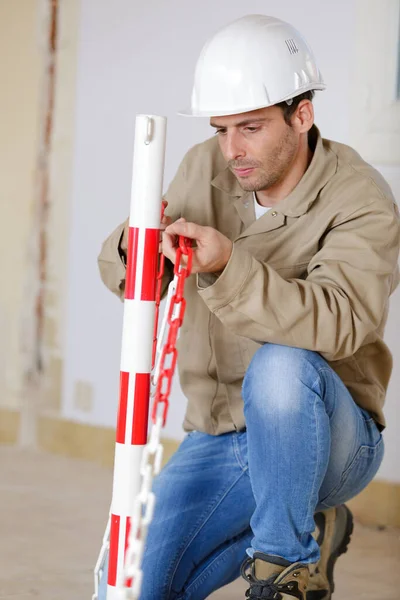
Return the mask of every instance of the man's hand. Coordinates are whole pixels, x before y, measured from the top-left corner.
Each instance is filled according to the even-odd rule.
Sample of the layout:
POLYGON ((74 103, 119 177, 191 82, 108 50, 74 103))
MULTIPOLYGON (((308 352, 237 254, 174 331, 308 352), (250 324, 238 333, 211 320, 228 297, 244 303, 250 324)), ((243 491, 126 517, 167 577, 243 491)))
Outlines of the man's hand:
MULTIPOLYGON (((128 243, 129 231, 129 222, 128 222, 124 229, 122 237, 120 243, 120 248, 126 255, 128 243)), ((163 232, 167 226, 172 223, 171 217, 163 216, 161 220, 160 226, 160 230, 163 232)), ((162 203, 164 212, 168 205, 168 202, 163 199, 162 203)), ((161 236, 159 250, 160 254, 162 251, 162 233, 161 236)))
MULTIPOLYGON (((193 256, 192 273, 219 273, 224 269, 231 255, 233 244, 228 238, 214 228, 201 226, 194 223, 187 222, 182 217, 166 228, 163 237, 163 254, 175 264, 176 252, 178 245, 178 236, 183 236, 191 239, 195 241, 197 247, 193 249, 193 256)), ((186 265, 186 257, 182 256, 182 262, 186 265)))

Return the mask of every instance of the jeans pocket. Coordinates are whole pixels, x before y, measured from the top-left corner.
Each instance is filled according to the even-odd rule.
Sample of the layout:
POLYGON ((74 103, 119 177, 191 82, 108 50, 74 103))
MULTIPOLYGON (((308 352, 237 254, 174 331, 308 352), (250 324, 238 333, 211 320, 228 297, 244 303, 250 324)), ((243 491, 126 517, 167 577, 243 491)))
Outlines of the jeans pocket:
POLYGON ((384 452, 384 443, 381 434, 375 446, 361 445, 347 469, 344 471, 339 484, 324 498, 320 499, 320 504, 330 507, 338 505, 348 501, 362 491, 372 480, 376 474, 382 461, 384 452))

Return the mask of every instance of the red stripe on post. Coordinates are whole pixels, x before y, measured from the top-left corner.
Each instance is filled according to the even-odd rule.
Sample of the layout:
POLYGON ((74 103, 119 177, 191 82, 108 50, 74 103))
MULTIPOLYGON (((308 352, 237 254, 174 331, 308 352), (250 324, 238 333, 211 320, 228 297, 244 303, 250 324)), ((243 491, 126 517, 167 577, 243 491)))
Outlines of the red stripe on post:
POLYGON ((125 299, 134 299, 135 287, 136 279, 137 259, 138 251, 139 229, 137 228, 130 227, 129 230, 128 249, 127 262, 126 278, 125 287, 125 299))
POLYGON ((120 371, 120 392, 118 412, 117 423, 116 438, 116 442, 121 443, 125 443, 126 426, 127 408, 128 399, 129 379, 129 372, 120 371))
POLYGON ((134 408, 131 445, 145 445, 147 441, 148 415, 149 411, 150 378, 150 374, 137 373, 135 381, 134 408))
POLYGON ((156 279, 158 267, 158 257, 159 253, 158 251, 160 235, 160 229, 146 229, 145 234, 144 260, 143 269, 141 300, 150 301, 155 301, 156 289, 156 279))
POLYGON ((116 585, 117 572, 118 552, 119 537, 120 523, 120 516, 112 514, 111 517, 110 540, 109 558, 108 577, 108 583, 111 587, 116 585))
MULTIPOLYGON (((125 557, 126 555, 126 550, 127 552, 129 538, 131 523, 131 518, 127 516, 126 523, 126 527, 125 546, 125 557)), ((125 583, 126 587, 130 588, 131 587, 132 587, 133 578, 128 578, 125 583)))

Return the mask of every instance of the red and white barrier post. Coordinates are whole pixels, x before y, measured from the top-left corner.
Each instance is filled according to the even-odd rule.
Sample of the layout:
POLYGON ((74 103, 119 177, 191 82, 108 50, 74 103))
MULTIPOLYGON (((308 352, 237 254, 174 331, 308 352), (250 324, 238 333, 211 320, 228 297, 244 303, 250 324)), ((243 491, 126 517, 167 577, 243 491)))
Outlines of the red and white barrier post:
POLYGON ((155 307, 156 278, 157 274, 166 131, 166 117, 138 115, 136 119, 129 232, 122 340, 119 407, 118 411, 111 516, 107 600, 124 600, 130 584, 124 577, 124 563, 131 518, 133 514, 135 499, 140 491, 140 469, 141 459, 147 436, 155 307))

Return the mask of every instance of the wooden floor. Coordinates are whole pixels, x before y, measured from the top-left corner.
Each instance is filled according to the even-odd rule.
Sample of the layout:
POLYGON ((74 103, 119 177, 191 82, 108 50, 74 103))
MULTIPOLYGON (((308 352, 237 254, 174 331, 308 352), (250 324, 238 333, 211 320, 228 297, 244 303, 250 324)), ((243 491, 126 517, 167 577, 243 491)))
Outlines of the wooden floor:
MULTIPOLYGON (((111 493, 111 471, 91 463, 0 446, 0 600, 26 600, 36 598, 42 600, 92 600, 92 572, 105 526, 111 493)), ((399 572, 400 568, 400 532, 396 530, 377 531, 356 524, 354 536, 348 553, 337 562, 335 600, 400 600, 399 572)), ((242 582, 236 582, 212 595, 212 600, 243 600, 244 596, 242 582)))

